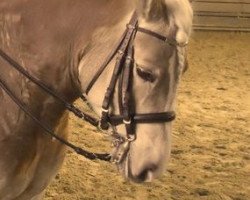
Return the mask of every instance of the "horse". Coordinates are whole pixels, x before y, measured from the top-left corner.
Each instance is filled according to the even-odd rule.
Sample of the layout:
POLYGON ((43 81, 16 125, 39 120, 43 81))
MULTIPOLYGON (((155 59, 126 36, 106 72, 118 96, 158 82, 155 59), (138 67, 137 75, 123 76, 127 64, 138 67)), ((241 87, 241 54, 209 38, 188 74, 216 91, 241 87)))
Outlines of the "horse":
MULTIPOLYGON (((20 0, 0 0, 0 49, 21 65, 28 74, 41 82, 50 89, 57 92, 66 101, 71 103, 83 95, 98 115, 102 116, 103 128, 108 124, 108 130, 114 131, 123 141, 114 147, 113 155, 119 170, 124 177, 136 182, 151 181, 161 175, 164 171, 170 155, 172 119, 164 119, 174 112, 177 88, 181 75, 187 66, 186 56, 187 52, 186 46, 191 32, 193 12, 188 0, 125 0, 121 1, 111 0, 20 0), (110 85, 112 90, 106 99, 110 102, 103 108, 103 99, 110 85), (106 58, 110 59, 94 81, 93 77, 99 72, 106 58), (117 74, 124 74, 122 79, 114 75, 114 66, 118 66, 117 74), (114 120, 120 123, 110 123, 111 116, 117 116, 114 120), (118 47, 118 48, 109 58, 109 53, 118 47), (122 155, 118 154, 121 148, 124 148, 122 155), (120 46, 116 44, 123 38, 120 46), (121 52, 121 44, 125 51, 121 52), (121 37, 126 29, 125 36, 121 37), (125 65, 124 69, 118 67, 125 65)), ((12 67, 10 63, 0 57, 0 77, 1 81, 0 100, 0 199, 9 200, 37 200, 42 199, 45 189, 61 167, 65 154, 65 145, 47 134, 11 97, 3 88, 3 83, 24 106, 29 108, 38 121, 50 127, 63 141, 67 140, 68 132, 67 125, 69 117, 64 105, 55 98, 44 91, 32 80, 12 67)))

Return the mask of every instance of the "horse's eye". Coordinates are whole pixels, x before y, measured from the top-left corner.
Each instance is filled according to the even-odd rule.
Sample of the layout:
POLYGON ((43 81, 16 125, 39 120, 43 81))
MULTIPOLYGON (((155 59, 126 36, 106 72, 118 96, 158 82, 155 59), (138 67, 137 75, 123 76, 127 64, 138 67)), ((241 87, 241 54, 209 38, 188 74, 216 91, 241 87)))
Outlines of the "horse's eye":
POLYGON ((141 67, 137 66, 136 69, 136 71, 139 77, 140 77, 144 80, 150 82, 154 82, 156 78, 152 72, 148 70, 142 69, 141 67))

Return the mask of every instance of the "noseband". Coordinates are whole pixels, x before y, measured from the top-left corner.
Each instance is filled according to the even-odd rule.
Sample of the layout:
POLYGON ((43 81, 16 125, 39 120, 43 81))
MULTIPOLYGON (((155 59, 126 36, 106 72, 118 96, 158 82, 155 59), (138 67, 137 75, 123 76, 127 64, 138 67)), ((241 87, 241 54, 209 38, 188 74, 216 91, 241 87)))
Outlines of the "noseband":
POLYGON ((7 86, 0 78, 0 86, 20 108, 22 110, 35 121, 36 124, 47 132, 51 136, 72 149, 77 153, 84 156, 89 159, 98 159, 107 161, 114 160, 117 164, 121 162, 128 151, 131 143, 137 138, 134 130, 134 126, 139 123, 157 123, 170 122, 175 119, 175 112, 171 111, 158 113, 134 113, 132 109, 131 87, 132 79, 132 72, 134 64, 134 49, 133 45, 136 34, 136 32, 140 32, 144 33, 175 46, 182 46, 186 45, 179 44, 174 40, 169 40, 168 38, 150 30, 142 28, 138 26, 138 19, 136 13, 134 13, 122 36, 116 46, 109 55, 91 81, 85 92, 87 95, 99 77, 114 57, 117 55, 116 62, 110 82, 105 94, 102 106, 102 110, 101 119, 99 120, 83 112, 67 101, 58 94, 36 78, 32 76, 20 65, 4 52, 0 48, 0 56, 19 72, 46 92, 62 103, 68 110, 72 112, 78 117, 88 122, 94 126, 99 127, 104 130, 108 129, 109 125, 116 126, 124 123, 126 130, 126 138, 121 137, 119 134, 113 135, 117 139, 115 143, 117 147, 117 151, 112 156, 109 154, 104 154, 92 153, 74 145, 55 134, 52 130, 33 115, 31 110, 25 106, 25 104, 19 100, 11 90, 7 86), (120 115, 112 115, 109 110, 112 99, 115 91, 116 83, 118 83, 119 107, 120 115))

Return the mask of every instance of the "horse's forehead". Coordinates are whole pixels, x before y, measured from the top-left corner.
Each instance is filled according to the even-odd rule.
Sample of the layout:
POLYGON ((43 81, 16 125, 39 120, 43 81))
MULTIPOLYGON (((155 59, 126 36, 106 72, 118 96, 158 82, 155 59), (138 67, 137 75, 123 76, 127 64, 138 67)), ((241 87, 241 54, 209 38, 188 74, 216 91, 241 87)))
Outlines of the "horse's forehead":
POLYGON ((160 67, 161 69, 162 70, 167 69, 166 65, 168 65, 170 57, 172 56, 175 49, 175 47, 167 44, 163 42, 155 41, 155 38, 146 38, 147 43, 146 43, 142 41, 140 42, 142 46, 138 47, 141 46, 137 43, 138 44, 135 48, 135 59, 136 63, 150 69, 156 69, 160 67), (157 44, 153 45, 155 44, 153 43, 159 43, 157 44))

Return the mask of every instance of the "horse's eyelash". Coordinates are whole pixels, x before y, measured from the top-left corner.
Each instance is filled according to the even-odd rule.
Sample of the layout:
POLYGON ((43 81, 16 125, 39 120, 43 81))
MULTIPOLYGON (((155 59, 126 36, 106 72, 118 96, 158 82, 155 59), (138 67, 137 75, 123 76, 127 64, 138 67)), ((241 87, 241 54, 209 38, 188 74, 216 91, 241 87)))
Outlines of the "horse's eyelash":
POLYGON ((154 82, 156 78, 154 74, 150 71, 145 70, 138 66, 136 67, 136 71, 139 77, 140 77, 144 80, 150 82, 154 82))

